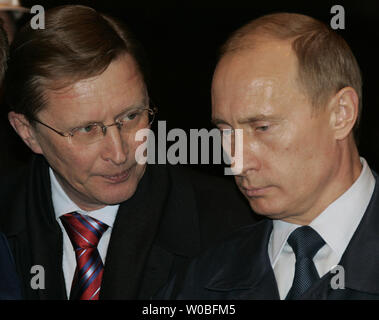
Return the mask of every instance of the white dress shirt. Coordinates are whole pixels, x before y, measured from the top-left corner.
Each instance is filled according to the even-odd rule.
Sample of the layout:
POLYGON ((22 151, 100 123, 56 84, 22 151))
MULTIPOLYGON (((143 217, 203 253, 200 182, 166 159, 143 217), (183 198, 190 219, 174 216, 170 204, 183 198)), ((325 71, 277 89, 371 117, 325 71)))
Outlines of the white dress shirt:
MULTIPOLYGON (((372 196, 375 185, 375 179, 367 163, 364 158, 360 158, 363 167, 359 177, 348 190, 332 203, 317 217, 308 225, 315 229, 324 240, 326 244, 318 251, 313 260, 320 277, 324 275, 338 264, 364 214, 372 196)), ((277 282, 280 298, 284 300, 292 285, 295 271, 295 256, 292 249, 287 242, 289 236, 299 225, 289 223, 279 220, 273 220, 273 227, 268 246, 268 252, 277 282)))
POLYGON ((108 225, 109 226, 100 239, 98 245, 98 250, 101 258, 104 264, 114 221, 116 217, 119 205, 107 206, 101 209, 88 212, 81 209, 69 198, 56 178, 53 170, 49 167, 50 178, 51 182, 52 200, 56 218, 62 230, 63 236, 63 252, 62 265, 66 288, 67 295, 69 298, 73 278, 76 267, 76 259, 74 250, 68 235, 64 227, 63 226, 59 217, 67 213, 77 212, 84 215, 87 215, 100 221, 108 225))

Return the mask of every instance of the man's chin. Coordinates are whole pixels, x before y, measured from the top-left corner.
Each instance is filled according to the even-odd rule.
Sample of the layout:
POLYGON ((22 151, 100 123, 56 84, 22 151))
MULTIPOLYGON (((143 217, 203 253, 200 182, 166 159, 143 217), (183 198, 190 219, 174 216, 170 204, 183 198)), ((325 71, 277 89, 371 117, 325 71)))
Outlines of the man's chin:
POLYGON ((251 209, 257 214, 272 219, 279 219, 282 214, 282 210, 279 210, 279 209, 272 206, 272 201, 270 206, 270 202, 264 201, 261 200, 263 199, 248 199, 251 209))
POLYGON ((114 205, 119 204, 129 199, 133 196, 137 189, 140 181, 143 175, 144 171, 136 173, 135 169, 133 168, 130 173, 127 177, 120 176, 120 181, 115 182, 113 181, 110 182, 109 179, 103 179, 102 185, 97 187, 97 191, 100 189, 101 193, 97 195, 97 199, 103 201, 101 202, 107 205, 114 205))
POLYGON ((123 190, 118 192, 116 191, 110 191, 106 193, 99 195, 98 200, 99 200, 106 205, 116 205, 128 200, 129 199, 134 195, 136 191, 136 187, 132 188, 128 188, 128 190, 123 190))

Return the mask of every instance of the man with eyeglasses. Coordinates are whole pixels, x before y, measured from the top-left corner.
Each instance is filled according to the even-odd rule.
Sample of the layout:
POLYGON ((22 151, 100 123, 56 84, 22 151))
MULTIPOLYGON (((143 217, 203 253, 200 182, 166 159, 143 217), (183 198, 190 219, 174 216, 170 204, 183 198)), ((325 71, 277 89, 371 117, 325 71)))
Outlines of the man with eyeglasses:
POLYGON ((176 271, 185 267, 190 258, 234 228, 252 222, 251 213, 234 188, 222 180, 214 180, 176 167, 161 165, 146 165, 136 159, 136 149, 144 142, 134 139, 139 129, 149 128, 157 109, 150 103, 146 82, 146 75, 140 48, 125 26, 115 19, 83 6, 65 6, 47 10, 45 18, 45 30, 33 30, 28 24, 21 29, 12 44, 6 81, 7 100, 10 108, 9 121, 21 138, 35 154, 28 169, 12 175, 1 182, 2 206, 0 225, 7 234, 23 284, 23 296, 28 299, 146 299, 154 295, 176 271), (39 266, 40 274, 31 273, 33 266, 39 266))

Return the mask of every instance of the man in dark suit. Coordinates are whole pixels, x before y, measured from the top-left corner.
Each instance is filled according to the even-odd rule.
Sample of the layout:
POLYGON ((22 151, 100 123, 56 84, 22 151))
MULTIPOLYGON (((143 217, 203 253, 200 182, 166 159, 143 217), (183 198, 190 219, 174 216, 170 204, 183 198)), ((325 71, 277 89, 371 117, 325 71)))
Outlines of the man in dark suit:
POLYGON ((140 48, 124 25, 110 17, 83 6, 65 6, 48 10, 45 15, 45 29, 33 30, 29 24, 21 29, 12 44, 6 81, 7 87, 6 96, 10 107, 9 120, 14 129, 35 154, 29 167, 1 178, 0 187, 2 213, 0 219, 1 230, 7 235, 23 285, 23 296, 27 299, 145 299, 153 296, 172 274, 184 267, 189 259, 233 229, 253 222, 250 210, 236 188, 221 179, 211 179, 178 167, 146 164, 137 156, 137 148, 143 144, 134 138, 139 129, 149 128, 156 110, 149 101, 145 72, 140 48), (30 285, 32 277, 39 277, 34 286, 30 285), (34 272, 33 266, 38 266, 38 273, 34 272))
POLYGON ((238 187, 248 200, 252 209, 266 218, 256 224, 241 228, 221 244, 208 251, 192 263, 183 281, 171 281, 160 298, 197 299, 379 299, 379 200, 378 177, 370 169, 365 159, 359 157, 353 131, 357 127, 361 108, 361 79, 359 67, 350 49, 344 40, 326 25, 310 17, 297 14, 279 13, 260 17, 237 30, 224 45, 213 79, 212 89, 213 119, 216 125, 232 137, 236 129, 243 129, 243 171, 235 177, 238 187))

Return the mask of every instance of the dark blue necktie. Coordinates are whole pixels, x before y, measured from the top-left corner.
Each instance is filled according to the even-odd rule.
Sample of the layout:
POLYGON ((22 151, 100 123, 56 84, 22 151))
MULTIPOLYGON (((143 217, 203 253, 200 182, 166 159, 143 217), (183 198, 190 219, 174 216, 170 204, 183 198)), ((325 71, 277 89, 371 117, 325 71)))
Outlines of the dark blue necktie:
POLYGON ((286 298, 288 300, 298 299, 320 278, 313 261, 313 258, 325 243, 325 242, 322 238, 315 230, 308 226, 302 226, 293 231, 288 239, 288 243, 292 248, 296 257, 295 272, 293 283, 291 288, 286 298))

